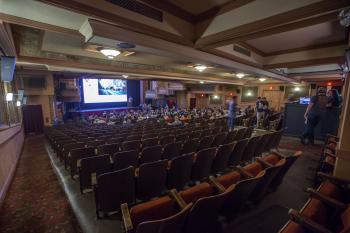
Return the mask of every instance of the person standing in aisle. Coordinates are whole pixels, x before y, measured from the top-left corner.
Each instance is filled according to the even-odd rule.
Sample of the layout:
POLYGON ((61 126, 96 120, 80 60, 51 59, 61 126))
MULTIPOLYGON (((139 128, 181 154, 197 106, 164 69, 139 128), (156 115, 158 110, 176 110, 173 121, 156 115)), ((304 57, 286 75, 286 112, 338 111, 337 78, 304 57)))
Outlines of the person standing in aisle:
POLYGON ((233 96, 231 101, 229 102, 228 113, 228 118, 227 122, 229 130, 230 131, 232 131, 234 128, 236 114, 237 102, 237 96, 233 96))
POLYGON ((263 121, 265 112, 264 111, 264 103, 262 99, 260 98, 262 97, 258 97, 257 101, 256 102, 257 119, 257 128, 259 128, 260 127, 262 123, 261 122, 263 121))

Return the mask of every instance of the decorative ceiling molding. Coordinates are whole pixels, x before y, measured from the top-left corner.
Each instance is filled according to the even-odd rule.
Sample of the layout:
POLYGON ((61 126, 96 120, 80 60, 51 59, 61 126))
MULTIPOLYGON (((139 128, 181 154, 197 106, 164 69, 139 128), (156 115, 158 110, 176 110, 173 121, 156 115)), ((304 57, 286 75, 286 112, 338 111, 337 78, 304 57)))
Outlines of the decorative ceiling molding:
POLYGON ((289 62, 281 63, 277 63, 264 65, 262 66, 266 69, 285 68, 294 68, 312 66, 326 64, 343 64, 345 61, 345 57, 343 56, 338 56, 336 57, 330 57, 315 59, 306 60, 300 61, 289 62))
POLYGON ((141 33, 166 40, 174 42, 180 44, 188 46, 193 46, 193 42, 181 36, 152 27, 145 24, 141 23, 122 17, 117 14, 110 13, 81 3, 70 0, 37 0, 47 4, 66 9, 72 11, 95 18, 99 18, 100 19, 119 26, 129 30, 141 33))
POLYGON ((230 44, 237 41, 244 41, 248 39, 251 39, 299 28, 311 25, 317 24, 317 20, 322 20, 319 15, 328 13, 323 20, 328 20, 326 21, 335 20, 333 16, 339 14, 337 13, 329 14, 328 12, 335 11, 343 8, 349 6, 348 0, 325 0, 302 7, 282 13, 260 20, 246 24, 227 30, 220 32, 198 39, 195 44, 196 47, 217 47, 230 44), (318 16, 309 20, 304 20, 300 22, 292 22, 305 18, 309 18, 314 16, 318 16), (274 30, 277 26, 278 30, 274 30), (268 33, 264 32, 270 30, 268 33))

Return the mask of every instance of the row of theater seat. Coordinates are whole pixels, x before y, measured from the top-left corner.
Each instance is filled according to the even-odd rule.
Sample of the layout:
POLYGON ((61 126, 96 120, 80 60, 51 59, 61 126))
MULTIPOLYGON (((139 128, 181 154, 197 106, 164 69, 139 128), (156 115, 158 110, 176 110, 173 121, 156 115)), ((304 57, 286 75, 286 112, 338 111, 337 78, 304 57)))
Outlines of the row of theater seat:
MULTIPOLYGON (((274 153, 264 157, 257 159, 257 161, 244 167, 237 167, 236 171, 232 171, 216 178, 211 176, 208 181, 194 186, 178 193, 175 189, 170 191, 168 195, 150 201, 135 205, 129 210, 128 205, 130 200, 126 200, 120 207, 122 212, 125 232, 146 233, 156 232, 161 233, 178 233, 183 232, 187 233, 218 232, 216 228, 218 216, 224 216, 230 221, 241 210, 248 201, 255 203, 260 202, 267 193, 269 189, 275 190, 282 181, 285 174, 300 155, 302 153, 298 152, 294 156, 284 157, 278 153, 274 153)), ((99 202, 98 211, 107 211, 103 208, 111 205, 102 205, 99 202)), ((101 201, 110 199, 102 197, 101 201)))
POLYGON ((300 211, 292 209, 289 210, 290 221, 288 221, 285 225, 278 233, 306 233, 310 232, 321 233, 350 233, 350 211, 349 198, 350 200, 349 190, 350 180, 340 178, 324 173, 319 172, 317 175, 323 181, 317 189, 318 190, 310 189, 306 190, 310 195, 310 197, 300 211))

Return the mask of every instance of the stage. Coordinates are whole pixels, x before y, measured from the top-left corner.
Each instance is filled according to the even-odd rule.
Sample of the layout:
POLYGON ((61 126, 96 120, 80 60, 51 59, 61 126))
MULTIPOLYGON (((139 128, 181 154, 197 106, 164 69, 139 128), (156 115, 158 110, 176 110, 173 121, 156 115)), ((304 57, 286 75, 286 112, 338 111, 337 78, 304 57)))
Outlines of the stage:
POLYGON ((116 107, 112 108, 101 108, 91 109, 87 109, 71 111, 71 112, 80 113, 89 113, 104 112, 115 111, 132 110, 137 110, 140 108, 136 107, 116 107))

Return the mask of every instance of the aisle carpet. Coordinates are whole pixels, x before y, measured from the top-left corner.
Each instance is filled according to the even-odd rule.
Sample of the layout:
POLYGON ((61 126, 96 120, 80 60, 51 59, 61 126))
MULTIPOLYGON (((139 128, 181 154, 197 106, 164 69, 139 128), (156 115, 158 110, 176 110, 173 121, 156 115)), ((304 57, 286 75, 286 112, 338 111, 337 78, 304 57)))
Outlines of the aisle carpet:
POLYGON ((0 233, 27 233, 31 232, 36 233, 80 233, 82 231, 71 209, 70 205, 62 188, 51 166, 49 158, 44 147, 44 140, 43 136, 34 136, 26 138, 23 153, 18 165, 15 175, 4 202, 0 210, 0 233))

